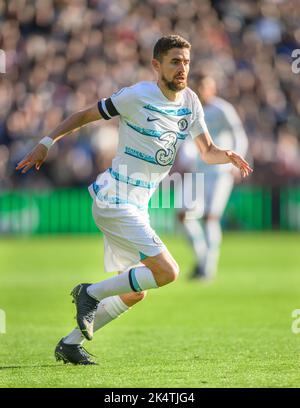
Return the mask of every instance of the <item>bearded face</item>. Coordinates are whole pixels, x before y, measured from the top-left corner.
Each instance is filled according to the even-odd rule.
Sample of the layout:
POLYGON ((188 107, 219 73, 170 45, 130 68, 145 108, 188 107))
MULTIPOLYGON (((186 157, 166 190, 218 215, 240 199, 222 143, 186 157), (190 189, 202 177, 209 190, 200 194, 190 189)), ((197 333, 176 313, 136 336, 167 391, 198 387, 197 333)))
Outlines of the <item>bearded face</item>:
POLYGON ((178 92, 184 89, 187 85, 187 78, 181 75, 177 76, 175 76, 172 81, 168 80, 165 76, 162 76, 162 80, 165 85, 169 90, 173 91, 178 92))
POLYGON ((174 92, 178 92, 184 89, 187 85, 187 80, 189 71, 190 57, 190 50, 187 48, 173 48, 168 51, 168 53, 162 57, 162 61, 160 61, 157 69, 161 80, 168 89, 174 92))

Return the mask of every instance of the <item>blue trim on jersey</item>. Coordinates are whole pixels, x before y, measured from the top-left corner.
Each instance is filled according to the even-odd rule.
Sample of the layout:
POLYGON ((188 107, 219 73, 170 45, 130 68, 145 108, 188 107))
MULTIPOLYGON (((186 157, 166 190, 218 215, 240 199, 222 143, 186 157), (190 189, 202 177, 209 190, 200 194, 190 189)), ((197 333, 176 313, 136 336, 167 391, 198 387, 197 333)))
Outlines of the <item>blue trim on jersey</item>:
POLYGON ((148 162, 154 164, 158 164, 156 160, 153 156, 147 155, 141 152, 126 146, 125 149, 125 154, 127 154, 131 156, 148 162))
POLYGON ((149 104, 146 105, 142 107, 148 110, 157 112, 165 115, 182 116, 193 114, 191 110, 187 108, 171 109, 161 109, 149 104))
POLYGON ((116 172, 111 168, 109 168, 109 171, 112 177, 117 180, 125 183, 139 187, 147 188, 148 189, 152 189, 157 187, 158 183, 154 182, 149 182, 137 179, 134 179, 130 177, 119 174, 121 173, 116 172))
POLYGON ((148 207, 144 206, 140 206, 137 204, 133 202, 117 197, 109 197, 105 194, 106 195, 101 194, 101 190, 100 192, 102 186, 99 186, 95 181, 92 185, 94 193, 95 193, 96 197, 103 201, 105 201, 109 203, 110 204, 117 204, 115 205, 122 204, 127 204, 132 205, 142 210, 144 210, 148 207))
MULTIPOLYGON (((158 138, 159 138, 165 133, 170 131, 157 131, 157 130, 143 128, 128 122, 126 122, 127 126, 128 126, 139 133, 144 135, 147 136, 158 138)), ((188 135, 188 134, 181 133, 173 131, 170 132, 172 132, 176 133, 178 139, 180 139, 185 140, 188 135)))

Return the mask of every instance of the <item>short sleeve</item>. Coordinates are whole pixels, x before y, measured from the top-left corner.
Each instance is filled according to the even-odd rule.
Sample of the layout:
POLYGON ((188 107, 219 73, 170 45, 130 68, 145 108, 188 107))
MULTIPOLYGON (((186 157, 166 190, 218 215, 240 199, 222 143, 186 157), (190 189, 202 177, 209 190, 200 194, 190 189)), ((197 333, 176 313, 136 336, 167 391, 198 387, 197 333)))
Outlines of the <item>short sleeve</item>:
POLYGON ((99 100, 98 104, 98 108, 101 115, 103 119, 107 120, 111 119, 116 116, 127 116, 129 108, 131 105, 133 94, 131 87, 125 87, 117 92, 111 95, 111 97, 99 100))
POLYGON ((193 139, 197 137, 199 135, 204 133, 208 131, 207 126, 205 122, 204 116, 204 112, 201 104, 196 94, 195 94, 193 98, 193 106, 192 110, 193 114, 193 119, 192 124, 190 128, 190 134, 192 138, 193 139))

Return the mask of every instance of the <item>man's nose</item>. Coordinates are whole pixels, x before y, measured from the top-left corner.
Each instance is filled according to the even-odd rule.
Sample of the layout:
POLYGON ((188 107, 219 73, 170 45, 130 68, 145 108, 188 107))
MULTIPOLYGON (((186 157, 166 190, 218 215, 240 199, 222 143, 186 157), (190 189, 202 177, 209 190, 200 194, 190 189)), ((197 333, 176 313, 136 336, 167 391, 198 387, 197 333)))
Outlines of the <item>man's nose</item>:
POLYGON ((186 71, 186 66, 183 62, 181 63, 180 64, 178 68, 178 73, 185 73, 186 71))

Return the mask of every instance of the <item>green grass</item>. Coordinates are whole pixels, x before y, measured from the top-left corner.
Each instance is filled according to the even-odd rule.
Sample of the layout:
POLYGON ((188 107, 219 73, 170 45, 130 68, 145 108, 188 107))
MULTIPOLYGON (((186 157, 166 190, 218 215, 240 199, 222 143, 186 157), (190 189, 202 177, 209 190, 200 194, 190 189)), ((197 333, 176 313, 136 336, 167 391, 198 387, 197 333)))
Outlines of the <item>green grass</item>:
POLYGON ((102 240, 97 237, 41 237, 33 239, 17 239, 9 238, 0 240, 0 309, 6 310, 7 334, 0 334, 0 387, 198 387, 299 387, 300 381, 299 363, 300 335, 291 333, 292 311, 300 308, 299 290, 300 286, 300 236, 293 234, 233 234, 225 234, 218 278, 214 283, 208 284, 188 281, 187 276, 193 265, 193 253, 183 238, 173 239, 165 238, 165 242, 178 261, 181 268, 181 276, 176 283, 149 293, 146 300, 96 334, 94 340, 86 345, 89 350, 98 356, 99 366, 89 367, 77 367, 56 363, 53 357, 53 350, 58 340, 74 327, 74 311, 69 294, 71 288, 80 282, 98 281, 111 275, 104 275, 102 265, 102 240))

